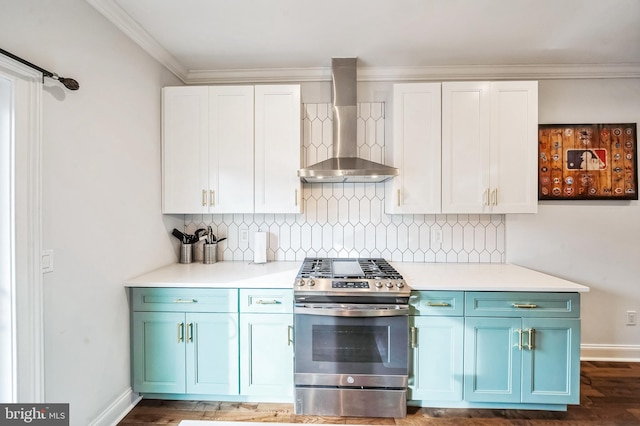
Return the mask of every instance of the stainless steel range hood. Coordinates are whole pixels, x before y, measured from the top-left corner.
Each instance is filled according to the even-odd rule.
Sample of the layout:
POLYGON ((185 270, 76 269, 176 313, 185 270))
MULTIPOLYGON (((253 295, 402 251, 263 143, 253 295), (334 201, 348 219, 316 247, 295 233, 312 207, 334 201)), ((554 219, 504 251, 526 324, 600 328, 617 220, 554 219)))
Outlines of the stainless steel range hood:
POLYGON ((333 157, 298 171, 298 175, 303 182, 316 183, 358 183, 363 182, 372 183, 383 182, 398 175, 398 169, 357 157, 357 108, 356 104, 357 94, 357 75, 356 66, 357 58, 332 58, 333 134, 333 157))

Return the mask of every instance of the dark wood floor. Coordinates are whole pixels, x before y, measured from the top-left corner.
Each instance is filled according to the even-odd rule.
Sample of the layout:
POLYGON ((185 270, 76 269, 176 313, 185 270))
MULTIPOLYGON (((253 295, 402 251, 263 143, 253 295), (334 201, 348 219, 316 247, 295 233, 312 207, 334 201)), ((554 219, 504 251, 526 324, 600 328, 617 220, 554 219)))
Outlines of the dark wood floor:
POLYGON ((176 425, 182 420, 214 420, 293 423, 367 424, 398 425, 452 425, 503 426, 507 425, 536 426, 568 425, 577 426, 640 426, 640 363, 615 362, 581 362, 581 402, 579 406, 569 406, 567 412, 516 410, 438 409, 409 408, 407 417, 402 419, 325 417, 294 415, 292 404, 267 404, 185 401, 143 400, 120 422, 118 426, 147 425, 176 425))

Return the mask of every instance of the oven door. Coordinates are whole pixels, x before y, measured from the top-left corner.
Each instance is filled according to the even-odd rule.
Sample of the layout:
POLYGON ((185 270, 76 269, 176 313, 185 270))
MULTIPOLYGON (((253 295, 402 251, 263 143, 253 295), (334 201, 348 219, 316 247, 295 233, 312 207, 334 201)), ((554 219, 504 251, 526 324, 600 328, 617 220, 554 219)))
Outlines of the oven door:
POLYGON ((347 306, 312 307, 308 305, 303 307, 295 306, 295 385, 388 387, 399 387, 406 386, 408 371, 408 310, 404 306, 371 308, 354 305, 347 306))

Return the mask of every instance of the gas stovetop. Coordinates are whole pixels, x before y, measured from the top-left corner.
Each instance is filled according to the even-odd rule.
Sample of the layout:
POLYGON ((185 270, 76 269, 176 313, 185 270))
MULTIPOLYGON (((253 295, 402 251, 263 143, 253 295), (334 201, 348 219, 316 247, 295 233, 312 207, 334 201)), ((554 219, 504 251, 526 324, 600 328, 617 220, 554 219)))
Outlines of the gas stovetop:
POLYGON ((316 293, 341 295, 346 293, 368 295, 383 294, 408 295, 410 290, 403 278, 384 258, 305 258, 294 283, 294 292, 307 294, 311 292, 316 293))

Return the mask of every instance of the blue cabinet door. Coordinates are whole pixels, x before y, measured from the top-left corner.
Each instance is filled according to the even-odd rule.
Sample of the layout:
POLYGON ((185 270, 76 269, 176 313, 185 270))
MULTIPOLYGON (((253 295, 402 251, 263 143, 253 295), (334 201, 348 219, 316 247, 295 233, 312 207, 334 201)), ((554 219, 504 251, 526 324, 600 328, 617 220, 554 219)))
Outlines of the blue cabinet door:
POLYGON ((463 343, 464 317, 411 316, 410 318, 412 330, 411 342, 412 346, 411 353, 411 370, 409 374, 409 399, 416 400, 443 401, 462 401, 463 367, 463 343))
POLYGON ((522 323, 524 346, 522 353, 523 359, 522 402, 533 403, 579 404, 580 368, 579 358, 580 354, 580 319, 543 319, 525 318, 522 323))
POLYGON ((246 314, 242 313, 240 321, 241 348, 240 352, 241 370, 241 395, 278 396, 293 396, 293 344, 292 340, 293 314, 246 314))
POLYGON ((134 392, 163 393, 185 393, 185 314, 172 312, 133 312, 132 348, 133 366, 133 388, 134 392))
POLYGON ((465 401, 482 402, 494 402, 519 403, 521 399, 521 352, 518 346, 519 340, 518 331, 521 325, 521 318, 498 318, 466 317, 465 322, 464 397, 465 401))
POLYGON ((186 392, 198 394, 214 394, 235 395, 239 394, 238 336, 238 313, 186 313, 186 392))

